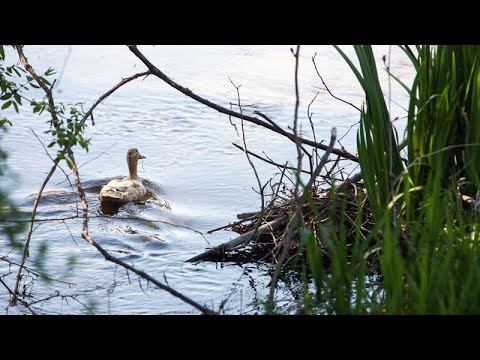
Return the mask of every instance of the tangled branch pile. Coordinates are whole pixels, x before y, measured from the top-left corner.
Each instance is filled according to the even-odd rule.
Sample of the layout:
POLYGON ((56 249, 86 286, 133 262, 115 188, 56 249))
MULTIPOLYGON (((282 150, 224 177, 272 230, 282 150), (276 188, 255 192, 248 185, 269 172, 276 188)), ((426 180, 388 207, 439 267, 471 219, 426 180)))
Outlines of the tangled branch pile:
POLYGON ((293 264, 297 261, 305 259, 305 244, 301 241, 298 224, 303 223, 303 230, 307 229, 313 234, 316 242, 322 249, 327 265, 329 259, 328 246, 319 228, 320 224, 329 224, 334 232, 346 231, 347 246, 353 243, 358 233, 367 236, 374 224, 365 188, 358 175, 343 183, 337 187, 326 190, 317 183, 311 190, 311 199, 302 205, 301 213, 303 220, 298 221, 295 216, 297 212, 298 203, 292 189, 287 189, 284 184, 280 185, 282 189, 264 210, 259 212, 238 214, 239 221, 220 228, 234 231, 241 235, 226 243, 220 245, 188 260, 191 261, 205 260, 210 261, 234 261, 238 262, 267 261, 273 264, 277 264, 284 245, 288 245, 287 256, 284 265, 293 264), (291 240, 287 243, 289 229, 292 229, 291 240), (361 229, 356 233, 355 228, 361 229))

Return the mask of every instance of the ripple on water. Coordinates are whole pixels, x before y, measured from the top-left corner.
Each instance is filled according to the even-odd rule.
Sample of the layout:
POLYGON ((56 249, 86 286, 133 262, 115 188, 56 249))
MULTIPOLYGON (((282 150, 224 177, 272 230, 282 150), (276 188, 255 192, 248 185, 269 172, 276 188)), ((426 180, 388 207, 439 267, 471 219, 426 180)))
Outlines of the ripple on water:
MULTIPOLYGON (((164 274, 172 287, 200 303, 217 306, 234 291, 226 306, 229 313, 255 312, 259 307, 254 304, 268 295, 268 267, 250 267, 248 274, 244 274, 245 267, 205 263, 191 264, 184 261, 210 246, 204 238, 186 227, 204 232, 235 220, 237 213, 259 209, 256 178, 244 154, 230 144, 241 142, 228 117, 193 101, 152 76, 142 81, 134 81, 123 87, 95 109, 95 127, 89 121, 85 135, 91 139, 90 152, 76 150, 75 154, 89 205, 89 227, 91 236, 115 255, 163 281, 164 274), (125 205, 112 215, 103 215, 98 198, 99 191, 110 179, 127 174, 125 154, 130 147, 137 147, 147 158, 139 164, 139 173, 155 195, 142 203, 125 205)), ((227 107, 236 102, 237 94, 227 75, 239 86, 245 112, 261 111, 285 129, 292 124, 294 108, 294 84, 291 76, 293 63, 289 45, 283 46, 141 46, 141 50, 168 75, 209 99, 227 107)), ((37 299, 58 290, 66 294, 79 294, 82 303, 96 302, 96 311, 101 314, 160 313, 197 313, 191 306, 143 282, 140 289, 138 278, 104 259, 93 247, 81 238, 82 219, 36 223, 29 266, 36 262, 35 251, 43 243, 48 244, 46 263, 52 276, 75 285, 54 282, 50 284, 36 283, 37 299), (69 271, 68 262, 72 257, 77 260, 69 271)), ((310 137, 310 125, 306 116, 307 107, 316 92, 321 91, 312 107, 316 138, 329 140, 331 126, 337 126, 340 136, 359 120, 357 111, 315 87, 323 87, 311 63, 311 57, 317 52, 316 60, 323 77, 334 94, 359 106, 363 100, 358 82, 338 54, 329 46, 302 46, 300 92, 301 96, 300 115, 302 131, 310 137)), ((143 65, 124 47, 73 46, 71 56, 61 81, 56 101, 91 104, 107 89, 143 65)), ((17 176, 9 176, 7 185, 25 217, 30 215, 35 196, 52 164, 29 127, 35 126, 36 133, 45 144, 49 143, 45 113, 39 117, 26 111, 18 115, 7 113, 14 125, 2 137, 2 148, 10 152, 8 166, 17 176)), ((76 214, 78 198, 59 170, 49 182, 38 210, 38 217, 68 217, 76 214)), ((280 136, 245 123, 245 135, 248 149, 262 156, 266 154, 279 163, 296 160, 295 146, 280 136)), ((25 48, 29 58, 39 69, 51 66, 61 69, 68 46, 35 46, 25 48)), ((82 304, 57 298, 43 304, 42 313, 85 313, 82 304)), ((391 68, 408 85, 410 74, 401 55, 393 48, 391 68)), ((254 159, 262 183, 268 181, 277 168, 254 159)), ((204 236, 213 247, 236 235, 227 230, 204 236)), ((349 151, 355 153, 355 127, 341 143, 349 151)), ((405 100, 404 91, 393 83, 391 98, 405 100)), ((378 47, 375 54, 379 60, 388 47, 378 47)), ((232 118, 240 133, 241 121, 232 118)), ((0 250, 9 246, 0 238, 0 250)), ((290 297, 280 289, 280 296, 290 297)))

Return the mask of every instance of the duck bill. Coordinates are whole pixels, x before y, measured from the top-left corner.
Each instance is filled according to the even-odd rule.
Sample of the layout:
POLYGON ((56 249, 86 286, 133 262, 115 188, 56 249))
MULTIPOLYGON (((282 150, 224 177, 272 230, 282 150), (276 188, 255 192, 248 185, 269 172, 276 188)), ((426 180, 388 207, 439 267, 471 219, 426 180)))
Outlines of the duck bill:
POLYGON ((139 158, 140 159, 144 159, 147 157, 145 156, 144 156, 139 153, 138 152, 139 158))

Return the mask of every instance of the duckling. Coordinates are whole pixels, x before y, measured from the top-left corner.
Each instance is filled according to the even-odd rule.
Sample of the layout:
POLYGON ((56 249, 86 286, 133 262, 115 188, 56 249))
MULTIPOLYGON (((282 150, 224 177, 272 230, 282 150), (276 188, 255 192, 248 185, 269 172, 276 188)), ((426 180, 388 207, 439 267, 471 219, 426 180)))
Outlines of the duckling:
POLYGON ((138 160, 146 158, 145 156, 141 155, 136 148, 130 148, 127 153, 127 162, 129 171, 129 175, 122 179, 115 179, 111 181, 101 189, 99 196, 101 202, 120 203, 120 204, 135 201, 142 200, 145 196, 147 192, 145 187, 142 182, 137 173, 137 166, 138 160))

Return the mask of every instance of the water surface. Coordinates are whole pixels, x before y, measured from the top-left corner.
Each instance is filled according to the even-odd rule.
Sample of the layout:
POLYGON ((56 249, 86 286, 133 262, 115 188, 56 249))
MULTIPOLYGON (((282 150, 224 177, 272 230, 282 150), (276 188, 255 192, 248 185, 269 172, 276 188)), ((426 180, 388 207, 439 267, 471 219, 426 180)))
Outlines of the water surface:
MULTIPOLYGON (((256 178, 244 154, 231 145, 240 141, 228 117, 190 99, 153 76, 132 82, 118 90, 94 111, 95 127, 89 122, 86 134, 91 140, 90 152, 76 151, 77 162, 82 165, 80 172, 90 206, 90 232, 93 238, 113 254, 163 281, 165 276, 169 285, 198 302, 217 310, 223 300, 228 299, 223 311, 230 314, 250 314, 263 312, 261 304, 268 294, 269 265, 249 265, 204 263, 192 264, 184 261, 203 251, 209 244, 215 246, 236 236, 234 232, 220 231, 204 237, 188 228, 204 232, 236 220, 236 214, 260 209, 256 178), (102 217, 97 194, 101 186, 116 176, 126 175, 126 150, 136 146, 147 159, 139 161, 139 175, 152 185, 159 197, 140 204, 129 204, 113 217, 102 217)), ((85 305, 100 314, 197 314, 197 310, 149 284, 104 259, 96 250, 81 238, 81 219, 37 223, 32 239, 32 257, 27 264, 32 267, 39 245, 49 245, 44 261, 49 275, 56 280, 47 284, 37 280, 33 284, 32 297, 40 299, 56 293, 75 296, 79 301, 55 297, 34 307, 38 313, 75 314, 88 312, 85 305)), ((266 114, 284 128, 292 125, 295 101, 294 82, 294 59, 288 45, 272 46, 139 46, 140 50, 159 68, 175 81, 212 101, 228 108, 237 102, 237 93, 229 78, 240 88, 241 104, 247 113, 257 110, 266 114)), ((311 62, 315 53, 318 68, 332 93, 360 107, 363 97, 356 79, 332 46, 302 46, 299 78, 301 131, 304 136, 312 138, 306 108, 319 91, 318 97, 311 106, 316 137, 328 141, 331 127, 336 127, 340 138, 353 128, 341 141, 346 150, 356 154, 355 138, 359 114, 354 108, 334 99, 324 90, 311 62)), ((40 74, 50 66, 60 71, 65 66, 55 92, 56 102, 84 103, 86 110, 100 96, 123 78, 146 69, 125 46, 25 46, 25 52, 30 62, 40 74)), ((4 111, 14 124, 2 138, 2 147, 9 151, 10 178, 2 181, 21 210, 27 214, 31 211, 34 198, 52 164, 31 129, 48 144, 46 117, 33 114, 26 106, 19 115, 4 111)), ((38 218, 56 218, 74 215, 80 207, 62 171, 57 171, 48 184, 37 214, 38 218)), ((265 153, 279 163, 296 162, 296 151, 293 144, 281 136, 245 122, 245 133, 249 150, 259 154, 265 153)), ((412 71, 405 56, 393 47, 391 70, 408 84, 412 71)), ((392 97, 397 104, 391 104, 393 117, 403 117, 407 95, 396 85, 392 83, 392 97)), ((254 159, 261 181, 265 182, 279 172, 277 168, 254 159)), ((277 299, 287 305, 292 298, 291 291, 281 284, 277 299)), ((375 50, 379 68, 389 46, 377 46, 375 50)), ((8 242, 0 238, 0 256, 9 252, 8 242)), ((8 296, 3 287, 0 291, 0 303, 6 307, 8 296)), ((389 85, 385 72, 381 72, 384 93, 388 93, 389 85)), ((5 313, 29 313, 24 308, 6 308, 5 313)), ((8 273, 8 265, 0 260, 0 274, 8 273)), ((8 275, 4 280, 13 287, 14 275, 8 275)), ((401 118, 396 123, 402 132, 404 124, 401 118)), ((34 92, 32 97, 42 99, 42 92, 34 92)), ((352 47, 343 47, 347 53, 353 55, 352 47)), ((7 57, 13 59, 15 54, 8 50, 7 57)), ((12 252, 8 258, 15 261, 16 255, 12 252)), ((240 131, 240 120, 233 120, 240 131)))

